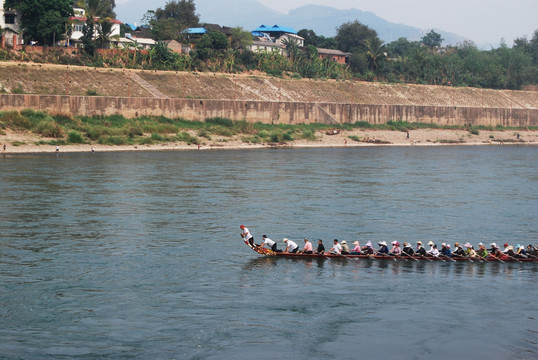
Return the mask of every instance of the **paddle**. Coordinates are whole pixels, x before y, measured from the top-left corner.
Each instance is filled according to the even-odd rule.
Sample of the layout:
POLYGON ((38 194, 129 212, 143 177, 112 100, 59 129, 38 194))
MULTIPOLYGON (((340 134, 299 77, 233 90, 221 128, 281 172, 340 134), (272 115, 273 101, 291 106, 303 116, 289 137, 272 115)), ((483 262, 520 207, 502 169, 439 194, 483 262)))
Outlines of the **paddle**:
POLYGON ((452 256, 456 256, 462 258, 467 259, 471 262, 474 262, 472 259, 458 254, 453 253, 452 256))
POLYGON ((504 263, 504 261, 494 255, 491 254, 487 255, 491 258, 493 258, 502 263, 504 263))
POLYGON ((511 256, 507 254, 504 254, 507 256, 511 259, 519 263, 521 263, 521 261, 516 258, 511 256))
POLYGON ((403 251, 402 250, 402 254, 403 254, 412 259, 413 260, 418 262, 418 260, 416 259, 411 255, 403 251))
POLYGON ((453 262, 457 262, 455 260, 450 257, 446 255, 440 254, 439 257, 443 257, 453 262))

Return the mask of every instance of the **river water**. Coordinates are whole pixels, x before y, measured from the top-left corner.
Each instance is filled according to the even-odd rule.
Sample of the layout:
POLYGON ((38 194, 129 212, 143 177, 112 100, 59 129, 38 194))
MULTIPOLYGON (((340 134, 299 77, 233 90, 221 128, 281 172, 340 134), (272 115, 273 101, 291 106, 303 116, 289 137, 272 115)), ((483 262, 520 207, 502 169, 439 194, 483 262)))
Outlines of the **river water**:
POLYGON ((259 241, 263 232, 281 244, 282 238, 324 240, 328 246, 333 238, 349 241, 412 241, 531 244, 538 244, 538 147, 480 147, 376 148, 106 153, 21 155, 0 157, 0 359, 98 358, 103 359, 371 359, 538 358, 538 264, 509 263, 387 262, 368 260, 300 260, 264 258, 250 250, 239 237, 239 224, 245 224, 259 241))

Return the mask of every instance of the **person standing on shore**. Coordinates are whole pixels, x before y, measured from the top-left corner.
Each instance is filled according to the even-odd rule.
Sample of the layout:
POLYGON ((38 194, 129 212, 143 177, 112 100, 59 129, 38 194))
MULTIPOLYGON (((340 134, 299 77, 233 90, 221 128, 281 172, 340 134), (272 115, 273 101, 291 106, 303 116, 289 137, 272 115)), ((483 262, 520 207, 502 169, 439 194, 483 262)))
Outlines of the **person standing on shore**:
POLYGON ((248 227, 247 229, 244 225, 240 225, 241 230, 242 228, 243 233, 241 233, 241 235, 244 240, 249 242, 250 246, 254 247, 254 238, 251 233, 250 234, 248 227))
POLYGON ((59 152, 59 147, 57 144, 56 148, 56 152, 59 152))

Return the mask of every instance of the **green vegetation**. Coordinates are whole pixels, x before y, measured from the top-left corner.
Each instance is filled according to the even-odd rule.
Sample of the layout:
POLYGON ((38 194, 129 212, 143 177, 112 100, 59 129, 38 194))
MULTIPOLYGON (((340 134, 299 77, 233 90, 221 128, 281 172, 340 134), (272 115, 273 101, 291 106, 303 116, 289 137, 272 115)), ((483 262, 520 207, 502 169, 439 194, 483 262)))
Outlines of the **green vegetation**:
MULTIPOLYGON (((317 141, 316 131, 324 134, 327 130, 337 128, 350 131, 358 129, 404 131, 426 128, 467 130, 470 134, 478 134, 481 129, 494 129, 490 127, 472 126, 439 126, 432 124, 391 121, 384 124, 372 124, 361 122, 337 126, 321 124, 301 124, 297 125, 281 124, 276 125, 233 120, 225 118, 209 118, 204 121, 189 121, 184 119, 149 116, 130 119, 118 115, 89 117, 85 116, 70 117, 63 115, 51 115, 40 111, 24 110, 20 112, 14 111, 0 111, 0 129, 9 129, 32 132, 43 137, 37 144, 61 145, 68 144, 87 144, 96 143, 108 145, 137 145, 182 142, 188 144, 201 144, 206 140, 213 140, 217 142, 224 142, 238 138, 247 143, 274 143, 279 144, 297 140, 317 141)), ((362 141, 359 137, 350 134, 349 139, 357 142, 362 141)), ((515 128, 507 128, 496 126, 495 130, 518 130, 515 128)), ((538 130, 538 127, 531 127, 530 130, 538 130)), ((509 140, 497 140, 508 142, 509 140)))

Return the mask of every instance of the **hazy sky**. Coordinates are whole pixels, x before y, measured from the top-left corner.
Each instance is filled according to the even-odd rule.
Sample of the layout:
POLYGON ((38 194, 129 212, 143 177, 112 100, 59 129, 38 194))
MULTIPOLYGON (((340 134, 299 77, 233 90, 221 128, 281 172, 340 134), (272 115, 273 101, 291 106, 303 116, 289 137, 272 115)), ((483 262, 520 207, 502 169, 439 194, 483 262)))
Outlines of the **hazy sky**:
MULTIPOLYGON (((290 10, 306 4, 325 5, 343 9, 355 8, 364 11, 370 11, 391 22, 404 24, 424 29, 436 28, 455 33, 471 39, 478 44, 498 44, 503 37, 510 47, 514 39, 526 35, 529 40, 538 26, 538 0, 257 0, 265 5, 286 14, 290 10)), ((165 0, 148 0, 146 4, 157 3, 165 3, 165 0)), ((132 0, 116 0, 116 4, 127 3, 132 0)), ((214 0, 215 2, 224 0, 214 0)))
POLYGON ((307 4, 313 4, 326 5, 342 9, 355 8, 364 11, 370 11, 389 21, 426 29, 437 28, 456 33, 465 37, 472 39, 477 43, 499 43, 501 38, 505 39, 508 45, 512 44, 513 39, 526 35, 529 40, 538 26, 538 0, 375 0, 258 0, 263 4, 286 13, 291 9, 307 4))

